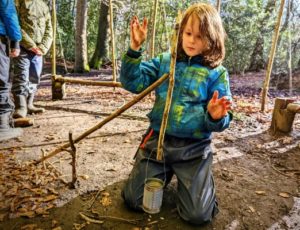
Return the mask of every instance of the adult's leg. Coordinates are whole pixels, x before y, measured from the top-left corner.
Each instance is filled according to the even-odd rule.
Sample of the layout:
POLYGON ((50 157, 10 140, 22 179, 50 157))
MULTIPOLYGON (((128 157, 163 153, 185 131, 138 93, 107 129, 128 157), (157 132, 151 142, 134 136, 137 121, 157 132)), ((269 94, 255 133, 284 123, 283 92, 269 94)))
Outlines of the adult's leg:
POLYGON ((192 151, 202 153, 197 158, 181 162, 175 163, 172 167, 177 177, 178 181, 178 202, 177 206, 179 214, 183 219, 191 223, 196 224, 202 224, 211 221, 214 216, 218 213, 218 207, 215 194, 215 189, 213 177, 212 172, 212 161, 213 155, 209 146, 204 149, 200 147, 199 150, 195 149, 192 151))
POLYGON ((0 141, 6 140, 12 138, 20 136, 22 134, 22 130, 20 129, 11 128, 10 125, 10 118, 14 107, 9 95, 10 90, 9 77, 9 67, 10 61, 8 56, 7 55, 8 51, 6 42, 4 38, 0 36, 0 141))
POLYGON ((35 113, 42 113, 46 110, 43 108, 41 108, 35 107, 33 103, 35 94, 37 91, 38 84, 40 83, 40 78, 42 71, 43 64, 43 60, 42 56, 35 55, 31 60, 30 64, 29 79, 29 92, 27 100, 28 113, 30 114, 35 113))
POLYGON ((27 51, 23 48, 21 48, 21 50, 20 55, 16 58, 14 59, 13 64, 14 73, 13 76, 13 82, 12 91, 14 96, 15 104, 15 111, 13 117, 16 118, 21 118, 26 117, 27 113, 27 101, 26 101, 29 91, 29 73, 30 61, 32 54, 28 51, 27 51))

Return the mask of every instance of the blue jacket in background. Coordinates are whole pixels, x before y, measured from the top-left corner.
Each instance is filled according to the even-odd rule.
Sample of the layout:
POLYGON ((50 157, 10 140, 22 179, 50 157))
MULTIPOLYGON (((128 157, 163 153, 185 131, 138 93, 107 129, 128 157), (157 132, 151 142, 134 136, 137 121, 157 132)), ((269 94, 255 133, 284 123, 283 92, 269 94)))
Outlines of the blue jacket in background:
POLYGON ((15 5, 13 0, 0 0, 0 35, 8 37, 12 43, 11 49, 12 48, 20 48, 15 45, 19 44, 17 42, 21 40, 22 36, 18 18, 15 5))
MULTIPOLYGON (((167 124, 166 133, 173 136, 184 138, 192 138, 197 139, 210 138, 212 132, 220 132, 227 128, 232 118, 231 113, 219 120, 213 120, 207 112, 207 105, 216 89, 219 93, 219 97, 227 96, 232 101, 229 83, 229 78, 227 70, 222 66, 211 69, 201 65, 201 56, 196 56, 191 58, 187 57, 181 60, 177 60, 175 72, 175 82, 173 92, 172 101, 167 124)), ((130 50, 122 57, 122 63, 120 80, 124 88, 133 93, 140 93, 157 80, 165 73, 169 73, 169 69, 171 56, 169 53, 165 53, 147 62, 142 60, 141 52, 130 50)), ((152 110, 148 115, 150 122, 150 127, 155 131, 159 132, 166 100, 169 83, 167 79, 163 84, 156 88, 155 92, 156 96, 155 103, 152 110)))

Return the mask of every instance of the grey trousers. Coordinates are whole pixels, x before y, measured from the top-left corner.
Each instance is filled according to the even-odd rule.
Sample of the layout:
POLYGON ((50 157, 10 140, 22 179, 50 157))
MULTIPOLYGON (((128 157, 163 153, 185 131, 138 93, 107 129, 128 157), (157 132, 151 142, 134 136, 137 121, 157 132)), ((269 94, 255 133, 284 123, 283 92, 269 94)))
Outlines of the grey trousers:
POLYGON ((27 50, 22 47, 21 46, 21 51, 19 56, 13 60, 13 73, 14 71, 13 77, 12 92, 16 95, 23 95, 28 96, 28 94, 31 94, 36 92, 37 91, 37 87, 40 82, 40 77, 42 70, 43 64, 43 60, 42 56, 39 56, 32 52, 27 50))
POLYGON ((10 97, 10 89, 9 76, 9 72, 10 60, 8 56, 8 45, 6 38, 2 36, 0 36, 0 115, 2 114, 11 113, 14 108, 14 105, 10 97))
POLYGON ((156 161, 156 153, 158 138, 158 134, 154 133, 148 140, 143 148, 139 148, 136 155, 136 160, 130 175, 122 192, 125 203, 130 207, 136 210, 142 210, 142 205, 144 184, 145 178, 158 178, 164 181, 168 184, 175 173, 178 182, 177 189, 177 208, 180 216, 186 221, 195 224, 203 224, 210 221, 218 212, 218 205, 216 200, 214 182, 212 174, 212 161, 213 155, 210 146, 210 140, 195 140, 178 138, 166 135, 164 145, 164 161, 156 161))

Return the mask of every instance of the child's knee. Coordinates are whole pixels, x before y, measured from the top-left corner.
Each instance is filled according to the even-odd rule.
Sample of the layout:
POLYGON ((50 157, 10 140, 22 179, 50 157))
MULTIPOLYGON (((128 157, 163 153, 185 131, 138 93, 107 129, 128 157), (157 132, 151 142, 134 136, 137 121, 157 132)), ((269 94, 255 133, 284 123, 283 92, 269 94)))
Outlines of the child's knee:
POLYGON ((126 184, 122 191, 122 196, 126 205, 130 208, 139 211, 143 210, 142 209, 141 204, 142 206, 142 198, 141 194, 137 194, 135 190, 127 184, 126 184))
POLYGON ((214 205, 211 209, 211 207, 207 209, 200 208, 202 209, 197 208, 197 207, 189 209, 184 212, 181 210, 179 210, 179 215, 186 221, 192 224, 199 225, 205 224, 211 222, 214 217, 218 212, 218 208, 217 205, 214 205))

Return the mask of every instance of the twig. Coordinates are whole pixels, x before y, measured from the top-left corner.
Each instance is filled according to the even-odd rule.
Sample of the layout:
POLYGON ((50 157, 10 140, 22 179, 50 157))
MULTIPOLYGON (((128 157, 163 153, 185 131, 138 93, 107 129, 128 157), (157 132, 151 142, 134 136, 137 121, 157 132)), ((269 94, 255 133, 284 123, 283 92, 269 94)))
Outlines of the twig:
POLYGON ((101 219, 106 219, 115 220, 127 223, 134 224, 132 225, 136 225, 139 223, 137 222, 143 219, 129 220, 117 217, 111 216, 102 216, 98 215, 98 218, 101 219))
POLYGON ((269 162, 272 169, 281 174, 288 177, 293 177, 291 175, 284 173, 280 170, 278 169, 272 164, 271 159, 269 156, 269 162))
POLYGON ((88 217, 82 213, 79 213, 79 215, 80 215, 82 219, 86 220, 87 222, 99 224, 103 224, 105 222, 103 221, 102 221, 90 218, 91 217, 88 217))
POLYGON ((72 133, 70 130, 69 135, 69 140, 71 148, 71 150, 69 151, 72 157, 72 163, 71 161, 72 169, 72 180, 69 187, 73 189, 75 188, 75 184, 77 180, 76 165, 76 148, 74 144, 74 142, 72 137, 72 133))
POLYGON ((47 161, 46 160, 46 164, 48 164, 48 168, 50 166, 54 171, 54 172, 58 179, 59 178, 64 184, 68 184, 68 182, 62 178, 60 177, 63 175, 51 162, 47 161))
MULTIPOLYGON (((42 153, 42 157, 45 157, 45 153, 44 149, 41 149, 42 153)), ((46 169, 46 165, 44 161, 43 164, 43 168, 46 169)))
POLYGON ((164 111, 163 114, 159 136, 157 148, 157 154, 156 159, 158 160, 162 160, 164 138, 168 120, 168 117, 171 105, 172 99, 173 90, 175 82, 175 70, 177 54, 177 47, 182 17, 181 13, 179 11, 178 17, 177 15, 175 30, 173 34, 172 41, 171 56, 170 69, 169 84, 167 94, 164 111))
POLYGON ((97 193, 94 198, 92 203, 88 209, 89 210, 91 210, 93 205, 94 205, 95 202, 102 191, 104 191, 104 189, 99 189, 97 193))

